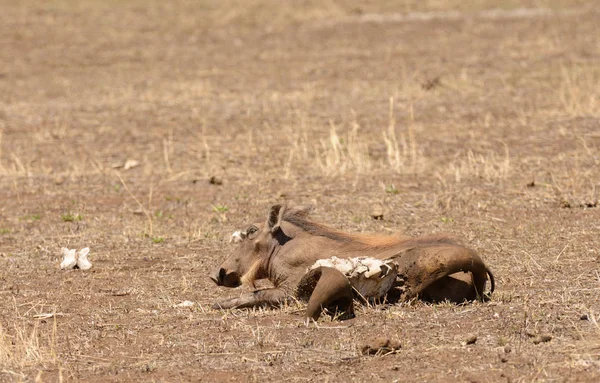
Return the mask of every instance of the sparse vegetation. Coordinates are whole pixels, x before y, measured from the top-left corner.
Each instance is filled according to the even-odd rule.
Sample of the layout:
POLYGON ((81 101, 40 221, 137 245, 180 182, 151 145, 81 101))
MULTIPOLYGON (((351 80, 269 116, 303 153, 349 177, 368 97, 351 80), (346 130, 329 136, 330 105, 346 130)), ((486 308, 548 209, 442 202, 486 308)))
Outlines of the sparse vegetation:
POLYGON ((41 219, 41 214, 36 213, 34 214, 30 214, 23 217, 24 220, 36 221, 41 219))
POLYGON ((213 205, 213 210, 218 213, 224 213, 228 211, 230 209, 225 205, 213 205))
POLYGON ((394 184, 393 184, 386 186, 385 191, 385 192, 389 194, 393 194, 394 195, 399 193, 398 189, 396 188, 394 184))
POLYGON ((598 205, 600 185, 600 99, 596 3, 583 0, 513 0, 374 2, 277 2, 262 0, 211 2, 72 2, 2 1, 0 75, 0 381, 191 381, 201 376, 208 381, 303 381, 599 381, 599 346, 598 205), (357 305, 357 319, 340 322, 325 318, 306 327, 302 323, 303 303, 291 302, 282 309, 212 310, 216 298, 247 291, 245 286, 229 291, 216 287, 205 275, 236 247, 228 242, 233 231, 265 215, 266 206, 276 201, 315 206, 314 218, 349 232, 399 232, 412 236, 445 232, 479 251, 497 276, 497 289, 490 302, 461 305, 422 303, 357 305), (59 270, 60 247, 90 247, 91 270, 59 270), (401 349, 387 356, 364 356, 358 351, 366 338, 383 334, 400 339, 401 349), (385 212, 381 220, 371 218, 374 203, 385 212), (475 345, 464 342, 471 335, 477 336, 475 345), (176 306, 189 299, 194 306, 176 306))
POLYGON ((77 213, 73 213, 69 212, 61 215, 62 220, 65 222, 72 222, 79 221, 83 220, 83 216, 77 213))

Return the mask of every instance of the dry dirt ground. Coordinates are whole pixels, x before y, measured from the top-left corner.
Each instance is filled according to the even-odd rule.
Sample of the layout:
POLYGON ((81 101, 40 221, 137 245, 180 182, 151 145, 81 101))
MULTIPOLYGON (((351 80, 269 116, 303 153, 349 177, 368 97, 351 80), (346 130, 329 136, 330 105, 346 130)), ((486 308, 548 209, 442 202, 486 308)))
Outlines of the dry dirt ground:
POLYGON ((0 1, 0 381, 184 382, 189 381, 598 381, 600 377, 600 209, 598 205, 600 182, 600 14, 594 1, 559 0, 397 1, 168 1, 0 1), (230 234, 243 224, 264 216, 270 203, 313 204, 315 219, 352 232, 402 232, 412 235, 446 232, 479 251, 497 276, 497 290, 491 302, 463 305, 414 303, 397 306, 359 307, 356 319, 338 322, 326 319, 307 327, 302 323, 302 305, 280 309, 218 311, 209 308, 215 301, 249 290, 217 288, 206 276, 235 246, 228 243, 230 234), (91 271, 60 271, 60 247, 90 248, 91 271), (402 343, 399 352, 383 356, 362 356, 359 349, 368 337, 382 334, 402 343), (375 203, 384 208, 384 221, 369 217, 375 203), (193 307, 175 306, 189 299, 193 307), (464 343, 475 334, 475 344, 464 343))

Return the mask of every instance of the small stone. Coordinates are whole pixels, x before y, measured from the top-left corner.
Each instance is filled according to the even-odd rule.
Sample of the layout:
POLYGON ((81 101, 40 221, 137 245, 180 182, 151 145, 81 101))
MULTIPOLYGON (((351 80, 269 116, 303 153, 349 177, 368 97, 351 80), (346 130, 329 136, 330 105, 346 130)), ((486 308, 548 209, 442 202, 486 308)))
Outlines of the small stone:
POLYGON ((536 334, 533 332, 529 330, 528 329, 525 333, 527 336, 531 338, 536 337, 536 334))
POLYGON ((209 183, 213 185, 217 185, 218 186, 223 184, 223 183, 222 179, 216 176, 211 176, 210 180, 209 178, 209 183))
POLYGON ((511 345, 505 345, 504 348, 504 352, 506 353, 510 353, 512 350, 510 346, 511 345))
POLYGON ((548 342, 551 340, 552 340, 552 336, 548 334, 544 334, 537 336, 533 341, 534 344, 536 344, 548 342))
POLYGON ((531 188, 534 187, 535 187, 535 181, 532 181, 528 183, 527 184, 526 186, 531 188))
POLYGON ((583 314, 580 316, 580 320, 584 320, 589 321, 589 317, 588 314, 583 314))
POLYGON ((128 170, 136 167, 140 165, 139 161, 132 159, 128 159, 123 166, 123 167, 124 170, 128 170))
POLYGON ((475 344, 477 341, 477 335, 472 335, 466 338, 465 343, 467 345, 475 344))
POLYGON ((375 204, 373 205, 372 205, 370 214, 371 218, 375 219, 376 220, 383 220, 384 216, 384 211, 383 207, 379 204, 375 204))

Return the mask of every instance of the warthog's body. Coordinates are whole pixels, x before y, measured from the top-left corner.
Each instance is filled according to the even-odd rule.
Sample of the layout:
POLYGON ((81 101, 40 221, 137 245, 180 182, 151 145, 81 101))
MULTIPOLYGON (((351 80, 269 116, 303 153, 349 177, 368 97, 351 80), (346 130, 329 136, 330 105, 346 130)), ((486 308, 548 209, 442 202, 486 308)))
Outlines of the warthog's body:
MULTIPOLYGON (((244 230, 244 236, 237 250, 212 272, 211 278, 217 285, 236 287, 245 282, 251 283, 260 279, 268 279, 274 284, 274 288, 260 290, 214 304, 215 308, 237 308, 261 305, 278 305, 290 298, 303 298, 297 288, 310 267, 318 260, 335 256, 339 258, 370 257, 383 260, 392 259, 399 265, 398 284, 400 288, 400 299, 419 297, 435 300, 447 299, 457 301, 481 299, 488 275, 494 289, 493 277, 479 256, 472 250, 459 245, 450 239, 438 236, 415 238, 400 236, 370 236, 344 233, 309 220, 305 210, 287 209, 279 204, 270 208, 268 219, 264 223, 251 225, 244 230)), ((327 307, 333 297, 317 297, 312 297, 309 306, 318 302, 327 307)), ((334 297, 345 297, 347 293, 339 292, 346 288, 338 283, 334 297)), ((314 293, 323 294, 324 288, 317 286, 314 293)), ((334 278, 322 283, 332 286, 334 278)), ((318 316, 314 310, 308 316, 318 316)))

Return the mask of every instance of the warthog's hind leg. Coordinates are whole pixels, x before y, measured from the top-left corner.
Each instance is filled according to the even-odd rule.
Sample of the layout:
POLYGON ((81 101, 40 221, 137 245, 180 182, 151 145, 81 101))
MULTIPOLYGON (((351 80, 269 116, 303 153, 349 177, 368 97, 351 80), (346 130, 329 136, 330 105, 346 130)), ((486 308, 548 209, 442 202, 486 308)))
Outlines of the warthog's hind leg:
POLYGON ((404 285, 400 287, 401 293, 400 300, 406 300, 418 297, 428 300, 435 301, 449 300, 456 302, 461 302, 465 300, 484 300, 484 287, 489 276, 491 284, 491 293, 495 289, 493 276, 482 260, 473 250, 458 246, 432 246, 421 248, 414 248, 406 251, 394 257, 394 261, 399 265, 398 274, 404 281, 404 285))

